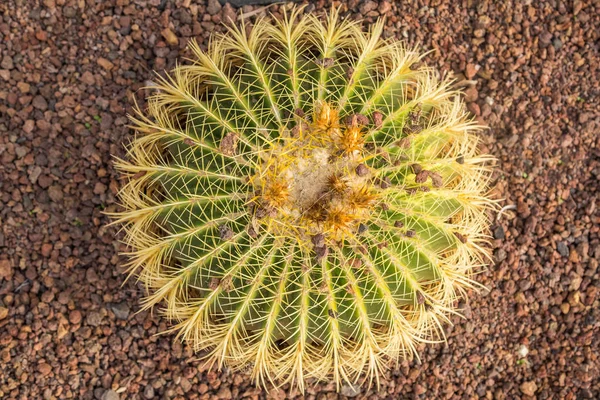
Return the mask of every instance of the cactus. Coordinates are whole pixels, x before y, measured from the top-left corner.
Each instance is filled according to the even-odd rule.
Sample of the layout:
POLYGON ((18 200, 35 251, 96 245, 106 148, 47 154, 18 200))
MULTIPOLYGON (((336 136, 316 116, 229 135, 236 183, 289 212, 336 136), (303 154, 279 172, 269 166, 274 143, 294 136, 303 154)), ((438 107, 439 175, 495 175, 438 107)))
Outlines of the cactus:
POLYGON ((455 311, 457 300, 476 284, 471 275, 487 262, 487 211, 495 204, 486 196, 492 157, 478 154, 476 131, 481 128, 469 117, 450 79, 439 79, 434 71, 422 64, 422 55, 399 42, 382 39, 383 21, 375 22, 366 33, 359 23, 341 19, 334 9, 323 22, 296 9, 276 21, 258 19, 251 29, 244 25, 212 38, 206 51, 191 43, 191 60, 159 80, 144 112, 137 107, 132 119, 137 135, 128 148, 126 159, 115 161, 126 181, 119 194, 124 210, 115 214, 116 221, 125 227, 125 242, 131 247, 129 269, 149 290, 142 307, 147 310, 161 303, 164 316, 173 321, 172 330, 197 351, 204 351, 211 367, 251 368, 253 378, 260 384, 290 384, 304 390, 307 380, 333 379, 337 383, 378 380, 391 362, 416 356, 417 344, 444 340, 443 325, 455 311))

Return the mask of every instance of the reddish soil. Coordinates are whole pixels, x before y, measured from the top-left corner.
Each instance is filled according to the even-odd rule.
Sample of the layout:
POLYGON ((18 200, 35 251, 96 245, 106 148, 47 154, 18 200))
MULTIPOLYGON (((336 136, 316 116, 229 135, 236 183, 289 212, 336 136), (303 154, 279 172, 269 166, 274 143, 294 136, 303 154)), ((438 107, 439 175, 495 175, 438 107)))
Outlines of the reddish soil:
MULTIPOLYGON (((131 281, 124 286, 116 228, 105 226, 108 221, 101 211, 114 209, 119 182, 110 154, 123 155, 123 143, 131 138, 126 115, 135 96, 142 101, 152 70, 164 71, 186 55, 185 44, 194 37, 203 42, 238 10, 203 0, 4 0, 0 5, 0 399, 145 399, 160 398, 221 399, 286 397, 285 392, 264 391, 251 385, 248 375, 207 371, 190 350, 171 335, 154 336, 168 327, 168 321, 148 313, 134 314, 144 290, 131 281)), ((491 128, 482 134, 486 149, 500 159, 493 183, 495 194, 517 209, 505 212, 493 226, 495 263, 478 278, 490 291, 472 295, 470 303, 462 304, 465 319, 456 318, 447 330, 448 343, 423 347, 421 362, 404 362, 383 379, 379 390, 344 386, 339 396, 332 385, 320 384, 307 392, 308 399, 369 398, 600 399, 600 182, 599 52, 600 8, 599 1, 397 1, 349 1, 342 8, 349 18, 364 18, 368 24, 381 15, 387 15, 387 34, 432 51, 426 62, 446 73, 453 71, 463 86, 469 110, 491 128)), ((326 1, 311 2, 305 12, 323 13, 326 1)), ((269 9, 277 14, 279 5, 269 9)))

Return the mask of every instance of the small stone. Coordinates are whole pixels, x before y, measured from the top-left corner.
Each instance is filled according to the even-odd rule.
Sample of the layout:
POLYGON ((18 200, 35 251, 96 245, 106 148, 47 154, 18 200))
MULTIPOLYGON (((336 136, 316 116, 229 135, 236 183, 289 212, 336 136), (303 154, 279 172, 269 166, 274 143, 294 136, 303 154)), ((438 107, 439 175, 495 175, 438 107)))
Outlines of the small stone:
POLYGON ((170 45, 177 45, 179 44, 179 40, 173 31, 172 31, 168 28, 161 30, 161 34, 170 45))
POLYGON ((392 9, 392 5, 391 2, 384 0, 385 1, 381 1, 379 5, 378 10, 381 15, 385 15, 387 13, 392 9))
POLYGON ((21 93, 25 94, 29 92, 30 90, 30 86, 28 83, 24 82, 18 82, 17 85, 17 87, 21 93))
POLYGON ((216 395, 218 399, 227 400, 232 399, 232 395, 231 391, 228 386, 222 385, 216 395))
POLYGON ((475 86, 472 86, 465 90, 464 94, 465 102, 470 103, 476 101, 478 98, 478 92, 475 86))
POLYGON ((505 238, 505 233, 504 228, 500 225, 496 227, 493 232, 494 232, 494 238, 500 240, 504 240, 505 238))
POLYGON ((415 384, 413 388, 413 390, 416 395, 420 395, 426 393, 427 389, 423 386, 419 384, 415 384))
POLYGON ((206 10, 210 15, 215 15, 220 12, 222 7, 219 1, 220 0, 209 0, 208 3, 206 10))
POLYGON ((494 257, 496 262, 499 263, 503 261, 507 258, 507 253, 504 249, 500 248, 495 250, 494 257))
POLYGON ((226 2, 222 9, 221 13, 222 15, 222 21, 227 24, 235 24, 237 19, 237 15, 236 11, 233 7, 229 2, 226 2))
POLYGON ((10 260, 4 259, 0 261, 0 279, 3 279, 2 278, 7 280, 11 278, 13 274, 13 272, 10 260))
POLYGON ((6 55, 6 57, 5 55, 0 63, 0 65, 3 69, 10 70, 14 68, 14 66, 13 60, 10 56, 6 55))
POLYGON ((359 8, 360 14, 365 15, 372 11, 377 9, 379 4, 375 1, 369 0, 370 1, 365 1, 361 2, 361 4, 359 8))
POLYGON ((35 121, 33 120, 26 120, 23 126, 23 131, 27 133, 31 133, 35 127, 35 121))
POLYGON ((48 188, 48 194, 50 198, 53 202, 58 202, 62 201, 64 195, 62 189, 62 187, 58 185, 53 185, 48 188))
POLYGON ((35 33, 36 40, 37 39, 40 41, 47 41, 48 37, 47 32, 42 30, 40 30, 35 33))
POLYGON ((99 195, 105 193, 107 189, 107 186, 104 184, 100 182, 96 182, 95 187, 94 185, 93 193, 99 195))
POLYGON ((64 17, 70 18, 74 17, 76 14, 76 8, 67 6, 63 8, 62 12, 64 17))
POLYGON ((112 70, 114 66, 114 64, 110 61, 105 58, 101 57, 100 57, 97 59, 97 63, 103 68, 108 71, 112 70))
POLYGON ((569 253, 569 249, 565 243, 566 242, 558 242, 557 245, 557 250, 562 257, 568 257, 570 252, 569 253))
POLYGON ((96 82, 95 77, 91 72, 87 71, 86 71, 82 74, 81 79, 81 81, 86 84, 92 86, 90 85, 95 85, 96 82))
POLYGON ((537 386, 535 382, 533 381, 523 382, 519 387, 522 393, 528 396, 534 396, 536 391, 537 391, 537 386))
POLYGON ((143 393, 144 398, 148 400, 154 399, 155 395, 155 391, 152 385, 150 384, 149 384, 145 386, 143 393))
POLYGON ((48 243, 44 243, 41 248, 41 252, 43 257, 49 257, 53 248, 52 244, 48 243))
POLYGON ((101 400, 120 400, 119 394, 117 393, 113 390, 108 390, 102 395, 101 400))
POLYGON ((344 383, 341 388, 340 393, 342 395, 351 398, 357 397, 361 392, 360 387, 357 385, 352 385, 348 383, 344 383))
POLYGON ((76 325, 80 323, 82 319, 82 315, 80 311, 78 310, 74 310, 69 313, 69 322, 74 325, 76 325))
POLYGON ((110 310, 114 313, 116 318, 120 320, 127 320, 129 316, 130 312, 130 308, 126 302, 121 302, 123 303, 115 303, 110 305, 110 310))
POLYGON ((562 313, 564 314, 568 314, 570 310, 570 304, 567 302, 563 303, 562 303, 560 307, 562 313))
POLYGON ((88 268, 86 271, 85 277, 86 275, 86 281, 90 283, 94 283, 99 281, 99 278, 94 268, 92 267, 88 268))
POLYGON ((8 308, 0 306, 0 320, 1 320, 5 319, 8 315, 8 311, 9 312, 8 308))
POLYGON ((480 66, 470 63, 468 64, 467 65, 465 71, 465 75, 467 79, 473 79, 477 73, 480 68, 480 66))
POLYGON ((86 322, 88 325, 96 327, 100 325, 102 321, 102 317, 99 312, 93 311, 88 314, 86 318, 86 322))
POLYGON ((528 355, 529 351, 526 345, 521 345, 518 351, 518 356, 519 354, 520 358, 524 358, 528 355))
POLYGON ((52 368, 49 364, 42 362, 44 363, 39 364, 37 370, 38 368, 38 372, 43 376, 46 376, 50 374, 52 370, 52 368))
POLYGON ((36 108, 42 111, 43 111, 47 110, 48 106, 48 104, 46 100, 43 96, 37 95, 39 96, 35 96, 32 101, 32 105, 36 108))
POLYGON ((184 393, 187 393, 192 387, 192 383, 187 378, 183 377, 182 379, 181 377, 180 385, 184 393))

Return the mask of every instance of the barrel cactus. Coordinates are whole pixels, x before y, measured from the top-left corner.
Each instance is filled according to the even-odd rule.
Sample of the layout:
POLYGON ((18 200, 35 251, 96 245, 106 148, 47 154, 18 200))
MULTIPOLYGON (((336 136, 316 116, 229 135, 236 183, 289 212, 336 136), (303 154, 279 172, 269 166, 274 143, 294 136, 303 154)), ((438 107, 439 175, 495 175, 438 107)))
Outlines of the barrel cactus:
POLYGON ((260 19, 252 26, 231 27, 226 34, 214 35, 206 50, 191 44, 191 59, 158 81, 144 111, 137 108, 132 121, 137 134, 127 148, 127 158, 116 162, 125 182, 119 195, 124 209, 115 218, 125 229, 125 242, 131 247, 129 269, 148 289, 143 309, 159 305, 179 336, 204 355, 213 367, 249 368, 258 384, 290 384, 304 390, 307 380, 333 379, 337 384, 377 379, 392 363, 415 356, 418 343, 443 340, 443 325, 456 310, 457 300, 476 284, 471 275, 487 261, 487 212, 494 203, 486 197, 491 157, 479 154, 476 132, 480 128, 468 115, 450 79, 443 79, 421 62, 422 55, 397 41, 382 39, 383 21, 373 24, 366 33, 359 23, 342 19, 334 9, 324 21, 295 9, 278 20, 260 19))

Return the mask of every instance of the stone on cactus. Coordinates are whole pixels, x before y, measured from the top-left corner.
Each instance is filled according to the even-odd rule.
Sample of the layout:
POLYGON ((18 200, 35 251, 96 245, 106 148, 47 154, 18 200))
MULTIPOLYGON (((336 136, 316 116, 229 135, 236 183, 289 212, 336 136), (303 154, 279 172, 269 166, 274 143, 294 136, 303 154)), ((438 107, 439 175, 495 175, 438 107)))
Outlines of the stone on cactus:
POLYGON ((159 305, 177 333, 196 350, 204 350, 211 364, 236 369, 249 367, 258 383, 290 383, 303 390, 308 379, 332 379, 338 384, 379 377, 393 361, 414 356, 417 343, 443 340, 442 326, 468 288, 475 286, 471 273, 486 262, 487 210, 494 204, 486 196, 491 157, 478 154, 475 132, 480 128, 468 116, 449 79, 440 81, 433 70, 421 64, 421 55, 396 41, 383 39, 381 20, 364 33, 359 23, 343 20, 334 9, 324 22, 295 10, 278 21, 258 20, 250 30, 243 26, 213 37, 206 51, 192 43, 192 61, 159 81, 145 111, 138 110, 132 119, 137 135, 128 147, 127 158, 116 163, 126 179, 120 195, 124 210, 115 216, 125 229, 125 242, 131 247, 129 268, 149 290, 143 308, 159 305))

